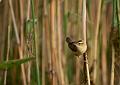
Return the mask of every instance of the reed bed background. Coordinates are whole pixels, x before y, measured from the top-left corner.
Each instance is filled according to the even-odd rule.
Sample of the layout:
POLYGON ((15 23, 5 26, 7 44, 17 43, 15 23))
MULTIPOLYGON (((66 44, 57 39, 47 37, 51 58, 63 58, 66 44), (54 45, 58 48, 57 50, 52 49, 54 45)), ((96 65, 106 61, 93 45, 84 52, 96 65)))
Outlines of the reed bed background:
POLYGON ((120 85, 120 0, 0 0, 0 60, 0 85, 120 85), (65 42, 66 37, 70 37, 74 39, 74 40, 78 40, 82 39, 87 45, 87 57, 82 56, 78 59, 71 51, 68 47, 66 41, 65 42))

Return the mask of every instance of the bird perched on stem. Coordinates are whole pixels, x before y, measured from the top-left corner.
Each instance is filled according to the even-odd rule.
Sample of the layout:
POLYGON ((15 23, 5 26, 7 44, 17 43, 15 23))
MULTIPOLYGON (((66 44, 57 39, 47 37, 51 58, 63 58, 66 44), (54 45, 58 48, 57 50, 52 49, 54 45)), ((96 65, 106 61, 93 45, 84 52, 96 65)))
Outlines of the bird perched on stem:
POLYGON ((86 52, 87 48, 86 42, 85 44, 82 40, 77 41, 73 41, 69 36, 68 38, 67 36, 66 41, 68 44, 68 46, 76 56, 79 56, 86 52))

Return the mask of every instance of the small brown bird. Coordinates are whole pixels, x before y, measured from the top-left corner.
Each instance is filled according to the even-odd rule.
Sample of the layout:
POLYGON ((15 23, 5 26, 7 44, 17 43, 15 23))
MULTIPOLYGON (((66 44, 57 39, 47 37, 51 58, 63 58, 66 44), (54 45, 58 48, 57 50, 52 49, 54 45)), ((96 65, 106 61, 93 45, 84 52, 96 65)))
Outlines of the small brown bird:
POLYGON ((73 41, 71 38, 67 37, 66 40, 66 41, 68 44, 68 46, 76 56, 79 56, 86 52, 87 48, 87 45, 81 40, 77 41, 73 41))

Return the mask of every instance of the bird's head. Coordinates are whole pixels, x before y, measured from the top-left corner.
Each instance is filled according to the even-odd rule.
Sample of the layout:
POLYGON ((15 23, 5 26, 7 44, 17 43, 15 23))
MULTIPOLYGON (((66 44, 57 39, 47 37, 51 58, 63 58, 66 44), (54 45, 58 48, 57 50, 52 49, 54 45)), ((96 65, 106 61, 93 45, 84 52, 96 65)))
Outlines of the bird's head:
POLYGON ((87 48, 87 45, 82 41, 84 40, 75 41, 73 42, 68 36, 66 39, 67 44, 68 42, 68 46, 76 55, 80 55, 86 52, 87 48))

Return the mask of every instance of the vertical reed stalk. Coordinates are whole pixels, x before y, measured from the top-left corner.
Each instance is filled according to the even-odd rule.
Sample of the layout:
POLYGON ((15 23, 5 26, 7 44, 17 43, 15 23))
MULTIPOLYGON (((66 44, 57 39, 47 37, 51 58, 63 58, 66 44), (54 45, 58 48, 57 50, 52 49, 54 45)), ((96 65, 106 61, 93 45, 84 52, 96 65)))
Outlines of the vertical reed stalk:
POLYGON ((99 28, 100 22, 101 8, 102 0, 99 0, 99 2, 97 12, 97 16, 96 20, 97 18, 95 29, 96 27, 95 33, 94 42, 95 46, 94 51, 94 65, 93 63, 94 67, 93 80, 96 85, 96 81, 97 71, 97 65, 98 65, 97 61, 98 57, 97 58, 98 48, 98 40, 99 28))
MULTIPOLYGON (((43 38, 42 36, 42 85, 45 85, 45 57, 46 59, 45 55, 46 57, 46 51, 45 53, 46 49, 46 46, 45 48, 46 44, 45 37, 46 39, 45 32, 45 25, 43 25, 43 29, 42 34, 43 38)), ((43 21, 43 24, 45 24, 45 21, 43 21)))
POLYGON ((84 0, 83 3, 83 11, 82 18, 83 30, 83 36, 84 42, 86 45, 86 32, 87 34, 86 25, 86 15, 87 17, 86 12, 86 0, 84 0))
POLYGON ((61 85, 66 85, 65 82, 64 76, 64 72, 62 66, 62 56, 63 58, 62 53, 62 27, 61 16, 62 12, 61 14, 62 10, 61 9, 62 1, 61 0, 57 0, 57 17, 58 15, 57 19, 58 19, 57 23, 58 33, 57 31, 58 35, 58 63, 60 75, 60 81, 61 85))
MULTIPOLYGON (((9 0, 9 4, 11 12, 12 19, 14 27, 16 38, 18 46, 19 44, 18 50, 19 48, 19 55, 21 59, 23 58, 23 54, 22 49, 20 45, 20 40, 18 34, 18 30, 16 22, 14 13, 13 9, 12 2, 13 1, 9 0)), ((23 63, 21 66, 22 75, 23 85, 26 85, 26 80, 25 71, 23 63)))
POLYGON ((57 77, 59 77, 55 74, 58 72, 57 69, 58 71, 57 67, 58 69, 57 65, 57 61, 56 57, 57 59, 57 54, 56 41, 56 35, 55 22, 55 7, 56 9, 55 5, 56 7, 55 0, 51 0, 50 7, 50 25, 51 39, 51 56, 52 70, 52 85, 57 85, 57 77))
POLYGON ((15 34, 18 46, 20 43, 20 41, 18 33, 18 28, 16 23, 15 16, 13 9, 12 2, 13 1, 9 0, 9 4, 11 13, 13 23, 15 34))
POLYGON ((47 58, 45 56, 48 56, 48 55, 45 55, 46 53, 45 51, 47 50, 47 53, 48 53, 48 49, 47 49, 47 42, 49 41, 47 40, 48 38, 47 38, 47 32, 46 31, 49 29, 47 28, 47 6, 46 6, 46 0, 43 1, 43 34, 42 35, 43 37, 42 38, 44 39, 42 40, 42 45, 43 47, 42 47, 42 85, 46 85, 46 82, 45 81, 47 81, 45 80, 45 65, 46 63, 45 63, 45 59, 47 58), (46 47, 45 46, 46 46, 46 47), (46 49, 46 50, 45 49, 46 49))
POLYGON ((103 5, 103 13, 105 13, 101 15, 103 15, 102 18, 102 23, 103 21, 102 26, 103 24, 102 29, 102 58, 101 61, 102 59, 101 65, 102 63, 102 77, 103 85, 107 85, 107 62, 106 57, 107 43, 107 32, 106 27, 107 29, 106 24, 106 16, 105 11, 106 9, 103 5))
MULTIPOLYGON (((76 4, 78 5, 77 10, 78 10, 77 15, 78 19, 77 17, 77 26, 76 26, 78 29, 78 31, 75 31, 80 33, 77 33, 78 40, 79 39, 82 37, 83 38, 82 34, 83 35, 82 31, 84 30, 80 28, 82 28, 81 18, 84 18, 82 17, 81 16, 82 10, 82 6, 83 0, 77 0, 77 3, 76 4)), ((82 68, 82 66, 80 62, 80 59, 76 58, 76 85, 80 85, 80 82, 82 79, 80 75, 80 71, 82 68), (79 68, 78 69, 78 67, 79 67, 79 68)), ((81 55, 80 57, 82 57, 81 55)))
MULTIPOLYGON (((11 17, 9 17, 9 21, 8 30, 7 43, 7 50, 6 61, 8 61, 10 50, 10 36, 11 24, 11 17)), ((7 69, 5 70, 4 79, 4 85, 6 85, 7 73, 7 69)))
MULTIPOLYGON (((21 39, 19 49, 20 55, 20 59, 22 59, 24 55, 23 52, 24 48, 23 44, 24 46, 23 36, 24 38, 24 32, 23 34, 24 30, 24 27, 23 29, 24 25, 24 15, 23 10, 24 6, 23 8, 24 0, 20 0, 19 4, 20 2, 20 41, 21 39)), ((24 81, 23 79, 24 85, 27 85, 26 79, 25 68, 23 64, 22 63, 23 66, 22 67, 24 79, 24 81)))
MULTIPOLYGON (((83 20, 82 18, 83 22, 83 36, 84 42, 87 46, 86 39, 86 32, 87 34, 86 27, 86 0, 84 0, 83 3, 83 20)), ((86 54, 83 56, 84 58, 86 70, 87 71, 86 74, 87 72, 87 77, 88 85, 90 85, 90 76, 89 72, 88 59, 86 54)))
MULTIPOLYGON (((76 61, 76 77, 75 75, 76 79, 75 77, 76 83, 76 85, 80 85, 80 67, 79 69, 80 65, 80 60, 77 56, 76 61)), ((80 57, 82 57, 81 55, 80 57)))
MULTIPOLYGON (((51 50, 50 46, 51 44, 50 39, 51 35, 50 37, 49 23, 49 19, 50 15, 48 13, 47 4, 47 0, 44 0, 43 3, 43 29, 45 29, 45 39, 46 45, 47 53, 46 57, 47 56, 46 58, 47 60, 46 64, 48 64, 48 76, 49 80, 48 78, 49 82, 51 80, 51 76, 52 64, 51 54, 51 50)), ((46 81, 48 81, 44 79, 44 75, 45 75, 43 71, 43 75, 42 82, 43 80, 43 85, 47 83, 46 81)))
POLYGON ((28 0, 27 7, 27 15, 26 13, 27 21, 30 17, 30 8, 31 4, 30 6, 30 0, 28 0))
MULTIPOLYGON (((28 62, 27 75, 27 77, 28 85, 30 85, 31 79, 31 62, 28 62)), ((30 0, 28 0, 27 5, 27 10, 26 15, 27 19, 25 20, 29 20, 30 18, 30 0)), ((30 54, 31 50, 30 52, 29 50, 28 57, 30 57, 30 56, 31 52, 30 54)), ((32 41, 29 39, 28 39, 28 42, 32 41), (30 40, 31 41, 29 41, 29 40, 30 40)), ((33 47, 29 47, 31 46, 31 44, 28 48, 31 48, 33 47)), ((27 35, 30 36, 30 34, 27 35)), ((30 28, 25 28, 28 29, 30 28)))
POLYGON ((112 45, 112 59, 111 72, 111 76, 110 85, 114 85, 114 74, 115 64, 114 66, 115 58, 115 50, 113 44, 112 45))
MULTIPOLYGON (((86 32, 87 34, 86 25, 86 0, 84 0, 83 3, 83 12, 82 17, 83 17, 82 21, 83 25, 83 36, 84 42, 87 46, 86 39, 86 34, 87 36, 86 32)), ((87 73, 86 71, 87 75, 87 77, 88 85, 90 85, 90 76, 89 71, 88 60, 86 52, 85 55, 83 55, 86 69, 87 73)))
POLYGON ((39 43, 38 38, 38 30, 35 25, 35 13, 34 4, 34 0, 31 0, 31 8, 32 12, 33 26, 35 39, 35 52, 36 60, 36 64, 37 78, 37 85, 40 85, 40 77, 39 64, 39 45, 38 41, 39 43))

